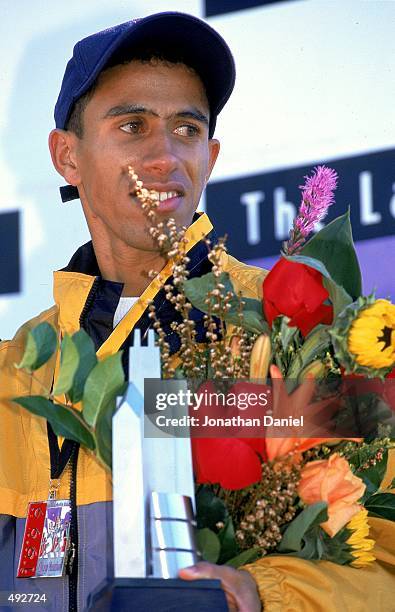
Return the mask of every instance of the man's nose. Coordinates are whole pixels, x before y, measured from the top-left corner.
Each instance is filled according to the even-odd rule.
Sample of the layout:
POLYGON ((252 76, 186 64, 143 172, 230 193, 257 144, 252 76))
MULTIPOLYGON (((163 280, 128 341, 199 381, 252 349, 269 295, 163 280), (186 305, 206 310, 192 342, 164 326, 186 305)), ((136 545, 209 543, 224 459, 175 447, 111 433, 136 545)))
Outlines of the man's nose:
POLYGON ((146 172, 156 173, 160 175, 169 175, 177 168, 178 162, 178 158, 176 154, 176 144, 173 135, 164 130, 156 132, 145 144, 147 148, 145 154, 142 159, 143 165, 143 170, 146 172))

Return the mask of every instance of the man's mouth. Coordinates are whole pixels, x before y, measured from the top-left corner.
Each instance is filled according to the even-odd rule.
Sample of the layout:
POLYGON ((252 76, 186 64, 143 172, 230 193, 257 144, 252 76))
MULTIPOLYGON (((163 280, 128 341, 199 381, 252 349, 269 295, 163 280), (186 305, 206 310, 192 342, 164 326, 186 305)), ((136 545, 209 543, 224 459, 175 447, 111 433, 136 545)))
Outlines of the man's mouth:
MULTIPOLYGON (((176 210, 180 206, 185 193, 180 189, 163 190, 159 190, 151 188, 146 188, 145 185, 142 189, 142 193, 145 195, 145 191, 152 201, 157 202, 157 212, 171 212, 176 210)), ((134 198, 138 197, 135 189, 131 194, 134 198)))
POLYGON ((150 197, 155 201, 163 202, 170 199, 178 197, 180 197, 184 194, 178 191, 161 191, 151 190, 150 193, 150 197))

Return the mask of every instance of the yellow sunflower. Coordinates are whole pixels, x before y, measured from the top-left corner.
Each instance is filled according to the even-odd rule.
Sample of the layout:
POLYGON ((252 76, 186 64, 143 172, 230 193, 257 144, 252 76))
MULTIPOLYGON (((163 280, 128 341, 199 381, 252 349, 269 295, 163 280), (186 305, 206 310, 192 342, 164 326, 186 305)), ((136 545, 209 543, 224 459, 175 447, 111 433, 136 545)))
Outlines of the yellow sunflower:
POLYGON ((375 299, 374 294, 366 297, 361 296, 354 302, 346 307, 337 317, 330 331, 336 358, 347 374, 354 373, 370 377, 379 377, 383 380, 395 366, 395 305, 384 299, 375 299))
POLYGON ((371 305, 363 309, 361 309, 351 325, 348 337, 348 347, 350 352, 355 356, 355 360, 359 365, 379 369, 393 366, 395 362, 395 305, 384 299, 378 299, 371 305))
POLYGON ((346 542, 351 548, 350 552, 353 558, 350 564, 356 568, 364 567, 368 565, 376 559, 372 552, 375 542, 373 539, 368 539, 369 531, 369 527, 367 519, 368 513, 364 508, 352 518, 346 526, 348 530, 353 532, 346 542))

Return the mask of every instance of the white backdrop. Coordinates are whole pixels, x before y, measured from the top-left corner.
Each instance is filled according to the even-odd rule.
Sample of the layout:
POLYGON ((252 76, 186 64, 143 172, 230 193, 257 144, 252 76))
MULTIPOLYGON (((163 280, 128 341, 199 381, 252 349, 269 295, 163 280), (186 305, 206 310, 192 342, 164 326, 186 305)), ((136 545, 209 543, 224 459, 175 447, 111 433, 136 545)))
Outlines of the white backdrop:
MULTIPOLYGON (((302 0, 269 5, 210 18, 209 22, 221 32, 234 52, 238 73, 235 92, 218 121, 217 136, 221 139, 223 148, 213 176, 216 180, 391 147, 395 145, 395 2, 302 0)), ((203 16, 203 5, 200 0, 165 1, 107 0, 0 0, 0 212, 19 209, 22 216, 22 290, 20 294, 0 298, 0 338, 10 337, 20 323, 52 304, 52 271, 65 265, 77 246, 89 238, 78 202, 62 205, 57 190, 62 181, 52 168, 47 147, 47 135, 53 126, 53 109, 66 63, 77 40, 93 32, 128 19, 164 10, 180 10, 203 16)))

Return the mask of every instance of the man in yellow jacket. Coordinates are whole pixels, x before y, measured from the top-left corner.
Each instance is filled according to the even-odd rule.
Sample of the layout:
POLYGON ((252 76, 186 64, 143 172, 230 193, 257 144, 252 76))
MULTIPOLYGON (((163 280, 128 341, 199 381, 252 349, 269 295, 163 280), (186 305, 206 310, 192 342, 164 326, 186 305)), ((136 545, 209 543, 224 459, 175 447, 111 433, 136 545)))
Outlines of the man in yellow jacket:
MULTIPOLYGON (((219 143, 213 136, 217 117, 232 92, 235 76, 233 59, 225 42, 208 25, 192 16, 174 13, 163 13, 119 25, 78 42, 66 70, 55 111, 56 129, 50 133, 49 144, 54 166, 69 185, 61 190, 65 201, 79 196, 93 241, 81 247, 64 270, 54 273, 54 306, 23 326, 12 341, 0 343, 0 591, 43 594, 43 609, 62 611, 84 610, 90 594, 112 570, 111 508, 111 481, 94 457, 71 440, 59 440, 44 419, 37 418, 11 402, 14 396, 41 394, 52 387, 57 371, 56 355, 32 376, 13 366, 21 360, 28 330, 44 320, 55 325, 60 335, 84 328, 94 341, 99 354, 109 354, 128 344, 128 337, 135 326, 145 331, 150 324, 147 313, 148 301, 154 299, 173 353, 179 349, 170 324, 176 314, 163 296, 165 262, 152 241, 147 220, 140 207, 128 170, 131 165, 146 187, 155 192, 159 202, 157 213, 161 219, 174 218, 179 226, 187 226, 190 277, 199 276, 211 269, 202 237, 210 235, 213 229, 206 215, 195 215, 199 199, 219 153, 219 143), (28 502, 46 500, 51 479, 59 485, 58 498, 71 499, 71 550, 66 577, 24 580, 16 577, 28 502), (148 275, 150 269, 162 270, 152 282, 148 275), (116 325, 126 315, 128 325, 116 325)), ((376 564, 365 570, 273 556, 239 570, 203 563, 180 572, 186 581, 206 577, 221 579, 231 611, 258 612, 264 603, 265 610, 280 611, 391 610, 393 553, 378 549, 376 564)), ((236 289, 251 297, 258 296, 263 272, 227 257, 224 264, 236 289)), ((377 542, 388 537, 389 522, 375 521, 377 542)), ((196 310, 197 332, 204 332, 203 315, 196 310)))

